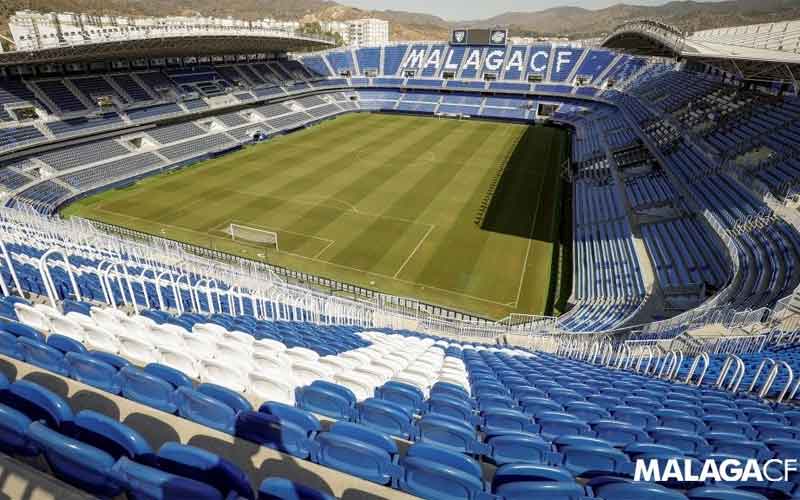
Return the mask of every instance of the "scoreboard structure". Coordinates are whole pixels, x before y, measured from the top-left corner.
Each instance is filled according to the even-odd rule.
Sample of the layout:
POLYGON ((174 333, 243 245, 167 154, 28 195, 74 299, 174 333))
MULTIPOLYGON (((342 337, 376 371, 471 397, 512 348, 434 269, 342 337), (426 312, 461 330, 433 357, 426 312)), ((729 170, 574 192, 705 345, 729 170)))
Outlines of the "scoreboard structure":
POLYGON ((494 28, 490 29, 454 29, 451 34, 450 45, 474 45, 497 46, 504 46, 507 44, 508 30, 503 28, 494 28))

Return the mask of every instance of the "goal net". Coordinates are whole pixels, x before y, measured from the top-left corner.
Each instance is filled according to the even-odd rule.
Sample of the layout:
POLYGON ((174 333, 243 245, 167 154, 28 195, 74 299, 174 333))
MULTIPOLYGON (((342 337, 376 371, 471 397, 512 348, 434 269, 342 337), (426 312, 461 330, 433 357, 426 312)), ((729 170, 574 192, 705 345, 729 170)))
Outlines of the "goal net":
POLYGON ((276 250, 278 250, 278 236, 276 232, 246 226, 237 224, 230 224, 228 231, 233 240, 239 240, 253 243, 257 243, 267 245, 274 245, 276 250))

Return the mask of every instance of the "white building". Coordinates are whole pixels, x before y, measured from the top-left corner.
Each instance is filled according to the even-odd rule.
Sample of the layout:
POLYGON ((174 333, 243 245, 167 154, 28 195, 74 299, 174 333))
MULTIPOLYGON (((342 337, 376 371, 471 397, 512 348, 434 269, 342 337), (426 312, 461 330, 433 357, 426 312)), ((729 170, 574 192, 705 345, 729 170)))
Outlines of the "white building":
POLYGON ((249 21, 230 18, 219 18, 204 16, 131 17, 127 16, 97 16, 85 14, 65 13, 44 13, 29 11, 18 11, 9 19, 9 27, 17 50, 34 50, 52 47, 111 41, 176 36, 192 34, 210 35, 215 34, 263 34, 274 33, 281 36, 292 35, 299 29, 300 24, 296 22, 287 22, 268 19, 249 21))
POLYGON ((389 41, 389 25, 388 21, 371 18, 340 22, 338 21, 320 23, 322 29, 328 32, 336 33, 340 35, 346 45, 355 46, 372 45, 385 43, 389 41))

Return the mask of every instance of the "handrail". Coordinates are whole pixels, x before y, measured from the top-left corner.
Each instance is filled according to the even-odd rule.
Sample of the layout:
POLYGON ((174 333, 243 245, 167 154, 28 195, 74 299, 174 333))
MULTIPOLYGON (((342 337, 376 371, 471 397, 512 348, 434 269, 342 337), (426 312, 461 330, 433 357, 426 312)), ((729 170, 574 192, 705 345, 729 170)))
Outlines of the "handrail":
MULTIPOLYGON (((647 351, 647 364, 644 369, 643 374, 649 373, 650 368, 653 358, 653 352, 650 346, 643 346, 647 351)), ((635 370, 636 373, 640 373, 641 366, 642 360, 645 358, 641 355, 638 359, 635 370)))
POLYGON ((66 271, 73 289, 76 300, 82 300, 79 288, 72 270, 72 266, 69 261, 65 252, 58 247, 54 247, 45 252, 39 259, 39 270, 47 290, 49 299, 53 308, 58 308, 57 303, 58 293, 55 287, 49 267, 47 265, 47 260, 51 255, 60 254, 64 261, 66 271))
MULTIPOLYGON (((205 288, 205 290, 209 311, 210 314, 214 314, 214 306, 212 300, 210 289, 207 278, 201 278, 194 283, 195 290, 201 287, 201 283, 205 288)), ((203 314, 201 304, 199 298, 199 292, 195 292, 198 294, 196 302, 197 307, 196 312, 203 314)))
POLYGON ((164 310, 166 309, 161 288, 161 279, 164 275, 168 275, 170 279, 170 283, 172 286, 173 293, 176 303, 178 314, 182 314, 183 310, 182 305, 181 295, 177 287, 174 276, 170 271, 166 270, 157 275, 155 283, 157 295, 159 302, 160 309, 164 310))
POLYGON ((619 370, 622 369, 627 369, 628 362, 630 359, 631 353, 631 349, 627 344, 623 343, 621 346, 617 361, 615 368, 619 370))
POLYGON ((775 363, 776 363, 774 359, 770 358, 763 359, 759 365, 755 375, 748 389, 747 393, 752 393, 755 387, 764 367, 768 362, 770 367, 774 367, 775 363))
POLYGON ((704 361, 703 369, 697 382, 695 385, 699 387, 701 384, 710 365, 710 360, 709 356, 705 351, 695 357, 685 380, 684 383, 688 385, 692 383, 691 382, 700 360, 704 361))
POLYGON ((743 360, 737 356, 736 357, 737 368, 732 378, 731 382, 732 386, 729 383, 728 390, 737 393, 742 382, 746 371, 746 368, 743 360))
POLYGON ((725 363, 714 386, 718 389, 724 389, 731 391, 741 383, 745 368, 744 362, 736 355, 731 354, 726 357, 725 363), (729 369, 734 366, 736 367, 732 373, 729 369), (731 375, 729 382, 728 377, 729 372, 731 375), (725 385, 726 381, 728 381, 727 385, 725 385))
POLYGON ((670 351, 662 358, 662 362, 657 374, 657 378, 668 380, 672 380, 682 364, 683 360, 683 353, 680 351, 670 351))
MULTIPOLYGON (((0 240, 0 250, 2 250, 3 258, 13 281, 17 292, 21 298, 26 299, 25 293, 20 283, 9 253, 5 244, 1 238, 0 240)), ((3 292, 7 297, 10 293, 5 285, 5 279, 2 280, 3 286, 3 292)))
POLYGON ((762 400, 767 395, 779 372, 781 366, 785 367, 788 372, 788 376, 787 381, 779 395, 776 401, 779 403, 782 402, 791 385, 794 377, 792 368, 789 364, 782 360, 778 360, 773 366, 764 385, 758 395, 762 400))
MULTIPOLYGON (((192 311, 198 311, 197 303, 195 295, 192 292, 192 288, 190 278, 188 273, 184 272, 179 275, 175 281, 177 287, 179 292, 181 291, 181 279, 186 277, 186 290, 188 291, 190 298, 190 305, 192 311)), ((179 293, 179 303, 183 303, 182 293, 179 293)), ((184 311, 186 310, 184 307, 184 311)))

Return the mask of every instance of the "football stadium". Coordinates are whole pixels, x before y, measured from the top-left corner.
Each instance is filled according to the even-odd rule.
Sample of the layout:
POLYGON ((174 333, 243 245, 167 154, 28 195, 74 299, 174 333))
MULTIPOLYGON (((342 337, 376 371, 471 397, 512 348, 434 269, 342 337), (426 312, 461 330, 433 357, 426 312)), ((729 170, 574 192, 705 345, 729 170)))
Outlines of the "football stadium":
POLYGON ((523 38, 507 27, 453 28, 447 40, 355 42, 274 22, 207 17, 131 17, 21 11, 9 16, 10 38, 0 39, 0 496, 28 500, 95 498, 159 499, 706 500, 800 499, 800 98, 800 20, 690 31, 655 19, 626 20, 599 39, 523 38))

